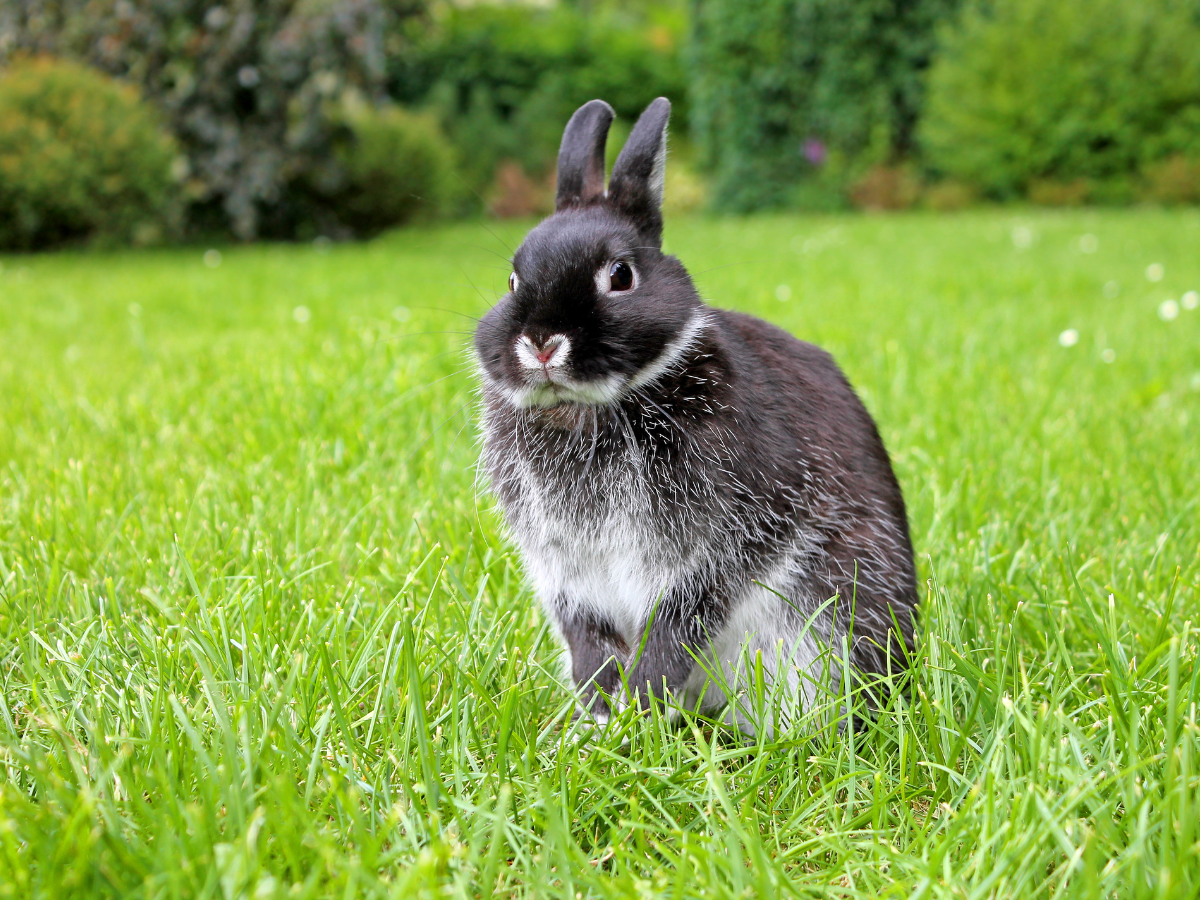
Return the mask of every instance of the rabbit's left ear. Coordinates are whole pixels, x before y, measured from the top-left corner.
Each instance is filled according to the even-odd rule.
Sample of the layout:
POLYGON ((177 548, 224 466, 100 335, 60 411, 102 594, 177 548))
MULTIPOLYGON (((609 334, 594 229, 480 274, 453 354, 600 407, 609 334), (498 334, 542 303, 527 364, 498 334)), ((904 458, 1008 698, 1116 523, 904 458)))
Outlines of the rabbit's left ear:
POLYGON ((644 233, 656 243, 661 243, 662 225, 661 205, 663 200, 666 156, 666 135, 671 105, 664 96, 653 101, 638 119, 613 168, 608 187, 609 202, 638 221, 644 233))
POLYGON ((597 99, 584 104, 574 114, 565 128, 558 157, 557 176, 556 210, 574 206, 584 206, 604 197, 604 173, 606 137, 615 113, 606 102, 597 99))

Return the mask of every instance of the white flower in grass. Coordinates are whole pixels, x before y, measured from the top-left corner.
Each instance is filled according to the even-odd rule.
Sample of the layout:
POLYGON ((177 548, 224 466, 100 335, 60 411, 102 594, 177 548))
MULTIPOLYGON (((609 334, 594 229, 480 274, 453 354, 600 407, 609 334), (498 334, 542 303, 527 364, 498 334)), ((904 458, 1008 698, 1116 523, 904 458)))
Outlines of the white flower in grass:
POLYGON ((1012 229, 1011 234, 1011 239, 1014 246, 1018 249, 1027 249, 1033 243, 1034 235, 1033 230, 1026 226, 1017 226, 1012 229))
POLYGON ((311 316, 310 310, 305 305, 299 305, 294 308, 292 312, 292 317, 294 321, 300 324, 305 324, 310 320, 311 316))
POLYGON ((1158 282, 1162 281, 1165 275, 1165 267, 1160 263, 1152 263, 1146 268, 1145 273, 1147 280, 1154 282, 1158 282))
POLYGON ((240 68, 237 73, 237 79, 238 83, 242 88, 249 89, 255 88, 260 82, 261 78, 258 70, 253 66, 247 65, 240 68))
POLYGON ((1189 310, 1195 310, 1200 304, 1200 292, 1192 290, 1183 294, 1181 298, 1181 305, 1183 309, 1189 310))
POLYGON ((222 261, 222 255, 220 251, 216 249, 208 249, 203 255, 203 261, 204 265, 210 268, 216 268, 220 266, 222 261))
POLYGON ((1079 239, 1079 249, 1086 254, 1091 254, 1097 252, 1099 244, 1098 238, 1093 234, 1083 234, 1079 239))
POLYGON ((792 298, 792 290, 789 284, 779 284, 775 289, 775 295, 777 299, 782 302, 786 302, 792 298))
POLYGON ((1171 321, 1177 318, 1180 310, 1179 303, 1173 299, 1166 299, 1158 306, 1158 315, 1164 321, 1171 321))
POLYGON ((1111 280, 1106 282, 1103 288, 1103 293, 1106 298, 1113 299, 1119 295, 1120 290, 1118 282, 1111 280))
POLYGON ((1115 350, 1111 348, 1107 348, 1102 351, 1101 358, 1104 363, 1110 364, 1114 362, 1116 358, 1115 350))
POLYGON ((1065 348, 1069 348, 1074 346, 1078 343, 1080 335, 1078 331, 1072 327, 1061 332, 1058 339, 1061 346, 1065 348))

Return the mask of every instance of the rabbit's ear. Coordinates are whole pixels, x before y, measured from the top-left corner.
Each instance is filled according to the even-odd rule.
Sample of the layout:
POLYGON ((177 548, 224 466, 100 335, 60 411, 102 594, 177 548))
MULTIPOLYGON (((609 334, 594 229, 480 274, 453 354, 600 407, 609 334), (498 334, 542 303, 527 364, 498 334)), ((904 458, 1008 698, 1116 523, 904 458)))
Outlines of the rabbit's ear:
POLYGON ((574 114, 565 128, 558 157, 557 176, 556 210, 571 206, 582 206, 604 197, 605 151, 607 134, 614 115, 612 108, 605 102, 597 99, 584 104, 574 114))
POLYGON ((638 221, 646 235, 656 241, 661 241, 662 223, 661 208, 664 188, 666 153, 666 135, 671 105, 664 96, 653 101, 639 118, 615 163, 609 185, 609 200, 614 206, 632 216, 638 221))

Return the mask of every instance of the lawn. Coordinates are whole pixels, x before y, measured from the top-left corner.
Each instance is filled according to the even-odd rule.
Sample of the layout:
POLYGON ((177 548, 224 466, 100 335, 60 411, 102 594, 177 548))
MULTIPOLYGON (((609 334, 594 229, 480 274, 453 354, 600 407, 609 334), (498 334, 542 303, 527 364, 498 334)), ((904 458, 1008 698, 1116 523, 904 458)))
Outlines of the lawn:
POLYGON ((755 742, 691 717, 677 728, 629 715, 587 740, 572 740, 556 647, 484 486, 476 483, 475 393, 467 345, 473 321, 505 285, 508 254, 526 226, 474 224, 399 232, 367 245, 224 247, 0 258, 0 896, 19 897, 857 897, 1186 897, 1200 892, 1200 750, 1197 615, 1200 593, 1200 316, 1185 292, 1200 289, 1200 213, 1141 210, 673 220, 666 237, 712 302, 759 314, 833 351, 880 424, 908 501, 923 590, 913 686, 855 732, 837 727, 847 704, 831 697, 794 733, 755 742))

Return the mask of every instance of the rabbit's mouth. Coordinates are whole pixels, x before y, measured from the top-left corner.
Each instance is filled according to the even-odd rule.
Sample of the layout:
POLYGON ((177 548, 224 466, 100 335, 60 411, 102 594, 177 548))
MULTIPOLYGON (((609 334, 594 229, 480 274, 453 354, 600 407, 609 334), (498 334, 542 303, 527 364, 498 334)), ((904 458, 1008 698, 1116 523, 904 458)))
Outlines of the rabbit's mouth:
POLYGON ((547 408, 567 404, 591 406, 608 404, 620 400, 628 379, 612 373, 593 380, 581 381, 573 377, 573 347, 571 338, 565 334, 558 333, 533 337, 523 333, 515 341, 513 347, 513 359, 515 371, 510 374, 509 398, 514 406, 529 408, 547 408))
POLYGON ((623 398, 628 380, 612 373, 596 381, 581 382, 544 372, 532 375, 524 386, 517 388, 509 388, 509 401, 515 406, 525 408, 550 408, 565 404, 584 406, 601 406, 611 404, 623 398))

